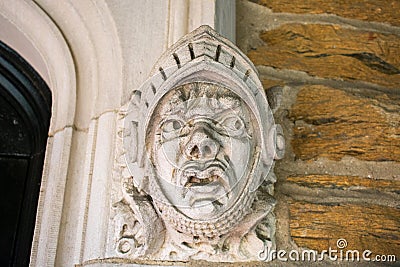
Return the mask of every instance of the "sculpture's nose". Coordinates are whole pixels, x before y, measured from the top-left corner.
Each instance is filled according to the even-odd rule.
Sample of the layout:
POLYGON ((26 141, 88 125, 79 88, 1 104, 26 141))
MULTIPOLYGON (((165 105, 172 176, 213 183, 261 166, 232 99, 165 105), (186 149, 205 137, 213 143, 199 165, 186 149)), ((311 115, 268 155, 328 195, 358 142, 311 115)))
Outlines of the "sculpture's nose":
POLYGON ((185 147, 185 153, 188 158, 194 160, 199 159, 206 160, 215 158, 219 150, 219 146, 218 142, 214 140, 212 135, 205 126, 198 126, 193 132, 190 138, 185 147))

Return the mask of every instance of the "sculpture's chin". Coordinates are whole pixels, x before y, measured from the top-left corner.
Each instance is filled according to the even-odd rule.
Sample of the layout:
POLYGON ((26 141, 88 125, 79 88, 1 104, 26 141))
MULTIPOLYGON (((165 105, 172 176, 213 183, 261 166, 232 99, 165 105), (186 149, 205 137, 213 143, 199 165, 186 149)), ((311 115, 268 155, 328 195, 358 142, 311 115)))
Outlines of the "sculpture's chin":
POLYGON ((197 201, 196 201, 192 207, 192 208, 186 210, 180 211, 182 212, 188 217, 195 220, 203 220, 206 218, 210 218, 214 217, 218 214, 218 210, 222 207, 216 205, 212 199, 205 199, 197 201))
POLYGON ((227 192, 224 186, 218 182, 213 182, 206 185, 202 185, 192 186, 188 188, 183 188, 185 201, 188 203, 188 207, 183 207, 180 211, 188 217, 194 219, 207 219, 216 217, 227 209, 229 198, 229 192, 227 192))
POLYGON ((228 199, 227 204, 220 206, 216 204, 215 197, 207 199, 199 200, 194 202, 194 206, 190 208, 186 208, 178 207, 161 202, 155 201, 155 204, 164 220, 174 228, 180 232, 185 234, 199 237, 200 239, 205 238, 216 238, 228 232, 233 227, 238 224, 249 211, 255 197, 255 193, 243 193, 235 199, 228 199))

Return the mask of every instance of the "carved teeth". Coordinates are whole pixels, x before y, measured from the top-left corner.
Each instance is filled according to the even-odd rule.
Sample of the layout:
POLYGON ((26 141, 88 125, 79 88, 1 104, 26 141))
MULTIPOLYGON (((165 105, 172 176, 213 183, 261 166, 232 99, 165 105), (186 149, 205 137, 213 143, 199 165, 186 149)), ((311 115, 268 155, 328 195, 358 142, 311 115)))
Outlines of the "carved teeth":
POLYGON ((214 182, 218 181, 220 177, 218 175, 214 175, 206 177, 199 177, 194 175, 188 177, 188 181, 186 182, 185 187, 189 187, 195 185, 205 185, 214 182))
POLYGON ((188 177, 192 176, 196 176, 196 172, 192 170, 190 171, 186 171, 184 175, 188 177))

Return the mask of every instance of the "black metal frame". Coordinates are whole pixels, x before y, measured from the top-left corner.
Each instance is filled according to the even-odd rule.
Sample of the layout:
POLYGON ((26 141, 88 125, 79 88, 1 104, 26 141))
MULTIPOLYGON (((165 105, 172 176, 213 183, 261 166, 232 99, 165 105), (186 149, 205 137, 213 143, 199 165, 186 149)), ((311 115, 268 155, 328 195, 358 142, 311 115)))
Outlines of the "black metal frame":
MULTIPOLYGON (((51 92, 45 82, 33 68, 19 54, 2 42, 0 40, 0 99, 5 107, 11 107, 13 113, 15 117, 14 124, 18 124, 15 129, 9 123, 12 119, 3 114, 3 124, 0 124, 0 147, 0 157, 5 162, 9 159, 20 159, 27 162, 27 170, 23 189, 23 193, 20 207, 14 207, 18 212, 16 231, 14 234, 14 238, 8 263, 1 262, 1 265, 7 264, 9 266, 27 266, 29 263, 31 247, 33 237, 36 214, 46 146, 51 114, 51 92)), ((3 177, 4 174, 0 173, 3 186, 15 177, 3 177)), ((3 220, 7 220, 7 214, 2 213, 3 220)))

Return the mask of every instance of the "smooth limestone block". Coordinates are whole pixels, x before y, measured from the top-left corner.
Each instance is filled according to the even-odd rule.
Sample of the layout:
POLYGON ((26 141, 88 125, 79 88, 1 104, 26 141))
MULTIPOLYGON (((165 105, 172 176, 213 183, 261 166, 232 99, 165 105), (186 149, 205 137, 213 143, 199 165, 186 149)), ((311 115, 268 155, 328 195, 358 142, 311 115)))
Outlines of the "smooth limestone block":
POLYGON ((400 26, 400 14, 398 11, 400 7, 400 1, 386 0, 381 1, 373 0, 350 1, 342 0, 326 1, 316 0, 307 1, 299 0, 249 0, 252 2, 268 7, 274 12, 280 12, 300 14, 332 14, 347 18, 368 21, 372 22, 373 21, 387 23, 396 26, 400 26))
POLYGON ((266 43, 258 47, 248 53, 249 58, 253 61, 256 66, 260 65, 283 69, 298 70, 313 76, 332 79, 353 81, 358 80, 392 88, 398 88, 400 84, 400 57, 396 56, 400 54, 400 38, 396 35, 349 29, 336 25, 304 24, 285 24, 276 29, 261 33, 260 38, 266 43))

